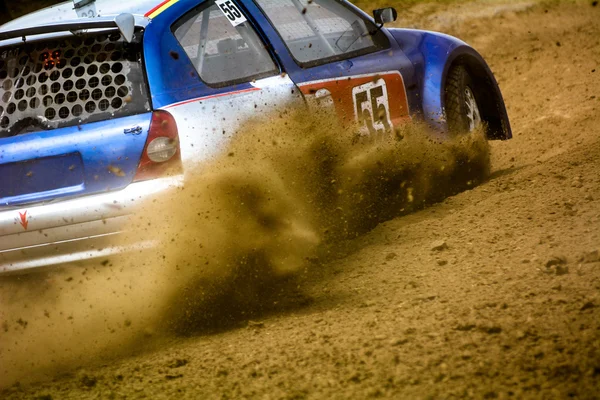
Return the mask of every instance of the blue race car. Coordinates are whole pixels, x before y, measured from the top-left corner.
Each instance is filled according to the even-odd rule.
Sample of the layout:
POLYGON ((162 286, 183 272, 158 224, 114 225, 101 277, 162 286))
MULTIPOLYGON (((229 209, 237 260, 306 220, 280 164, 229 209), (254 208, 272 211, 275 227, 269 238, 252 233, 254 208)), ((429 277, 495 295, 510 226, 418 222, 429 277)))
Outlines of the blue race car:
MULTIPOLYGON (((217 154, 246 119, 284 104, 296 103, 319 108, 331 108, 342 118, 352 118, 370 135, 382 134, 410 120, 423 120, 442 135, 471 130, 483 123, 488 139, 511 139, 511 131, 501 92, 487 64, 475 50, 458 39, 438 33, 407 29, 386 29, 383 25, 396 19, 396 11, 390 7, 373 11, 373 18, 344 0, 169 0, 159 3, 155 0, 74 0, 24 16, 0 27, 0 272, 14 271, 110 255, 129 250, 109 239, 124 229, 128 216, 142 199, 148 199, 184 182, 185 171, 217 154)), ((135 247, 148 249, 154 245, 150 238, 135 247)))

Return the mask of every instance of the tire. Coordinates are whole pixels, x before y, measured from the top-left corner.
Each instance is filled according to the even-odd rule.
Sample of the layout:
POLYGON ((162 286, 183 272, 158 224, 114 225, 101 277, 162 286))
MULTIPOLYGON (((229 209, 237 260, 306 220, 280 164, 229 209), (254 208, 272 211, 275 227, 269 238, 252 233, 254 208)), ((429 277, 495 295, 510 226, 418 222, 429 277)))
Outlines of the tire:
POLYGON ((451 68, 446 79, 445 94, 445 110, 449 133, 455 135, 470 132, 478 128, 482 123, 479 103, 475 95, 474 85, 473 81, 466 68, 462 65, 458 65, 451 68))

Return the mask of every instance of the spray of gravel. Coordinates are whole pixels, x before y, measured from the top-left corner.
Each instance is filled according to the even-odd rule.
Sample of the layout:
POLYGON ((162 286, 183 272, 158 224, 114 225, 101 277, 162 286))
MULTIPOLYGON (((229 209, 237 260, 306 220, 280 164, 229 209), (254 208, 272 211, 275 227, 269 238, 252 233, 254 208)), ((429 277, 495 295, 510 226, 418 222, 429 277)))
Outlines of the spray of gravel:
MULTIPOLYGON (((361 135, 356 127, 341 126, 333 116, 292 109, 249 121, 218 156, 186 174, 185 186, 143 206, 131 219, 131 230, 119 240, 127 242, 153 236, 160 244, 156 249, 68 267, 50 272, 0 279, 0 389, 20 379, 38 379, 156 346, 174 335, 213 331, 238 325, 257 315, 301 302, 296 282, 298 275, 310 270, 312 260, 341 241, 359 235, 383 221, 414 210, 476 184, 487 177, 489 172, 489 148, 481 131, 439 141, 420 124, 408 124, 387 135, 375 138, 361 135)), ((78 372, 83 385, 94 383, 84 372, 78 372)))

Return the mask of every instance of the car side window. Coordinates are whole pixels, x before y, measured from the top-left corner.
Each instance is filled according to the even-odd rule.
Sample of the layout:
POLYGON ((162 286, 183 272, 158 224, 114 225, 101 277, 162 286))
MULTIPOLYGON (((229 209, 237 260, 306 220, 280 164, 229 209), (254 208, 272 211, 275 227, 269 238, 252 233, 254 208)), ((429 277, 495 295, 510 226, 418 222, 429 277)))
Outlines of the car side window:
POLYGON ((338 60, 345 59, 372 52, 389 47, 389 42, 384 34, 378 30, 371 21, 365 19, 340 2, 333 0, 256 0, 256 2, 267 16, 283 40, 297 62, 304 67, 308 67, 338 60))
POLYGON ((172 30, 175 36, 192 62, 202 80, 210 86, 221 87, 250 81, 278 74, 279 70, 262 42, 249 22, 245 20, 240 10, 235 5, 236 17, 238 13, 244 21, 240 23, 239 17, 235 25, 228 16, 232 10, 222 8, 210 1, 187 14, 173 25, 172 30))

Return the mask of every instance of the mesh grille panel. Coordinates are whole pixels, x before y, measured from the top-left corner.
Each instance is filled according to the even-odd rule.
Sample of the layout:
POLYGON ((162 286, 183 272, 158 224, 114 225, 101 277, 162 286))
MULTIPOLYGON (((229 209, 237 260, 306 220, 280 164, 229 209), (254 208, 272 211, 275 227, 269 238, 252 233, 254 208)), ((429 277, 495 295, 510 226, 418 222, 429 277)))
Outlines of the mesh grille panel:
POLYGON ((49 129, 105 119, 147 111, 150 107, 140 62, 141 54, 139 44, 125 42, 118 33, 67 38, 59 41, 29 43, 0 51, 0 138, 41 129, 49 129))

